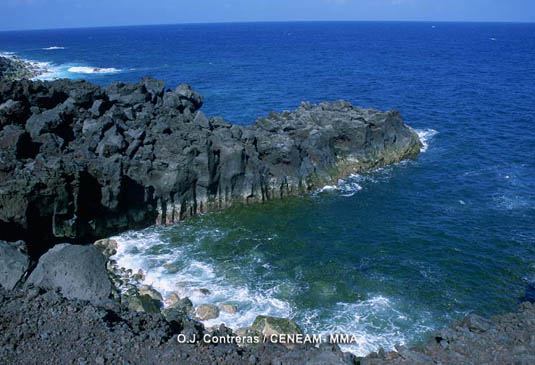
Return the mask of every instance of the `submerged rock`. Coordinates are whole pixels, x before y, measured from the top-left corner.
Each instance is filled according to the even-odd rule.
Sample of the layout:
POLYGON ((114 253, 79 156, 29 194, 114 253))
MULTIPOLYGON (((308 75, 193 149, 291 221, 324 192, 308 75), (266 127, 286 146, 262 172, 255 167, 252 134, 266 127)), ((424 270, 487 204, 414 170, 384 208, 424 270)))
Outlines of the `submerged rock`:
POLYGON ((96 304, 100 304, 106 302, 110 295, 111 291, 111 285, 106 268, 106 258, 92 245, 84 246, 65 244, 59 244, 50 250, 40 258, 36 267, 29 277, 26 285, 32 285, 47 289, 59 289, 65 298, 86 300, 96 304))
POLYGON ((235 305, 229 304, 221 304, 220 307, 221 311, 231 314, 233 314, 237 313, 238 309, 235 305))
POLYGON ((202 104, 202 97, 185 84, 166 93, 163 82, 146 78, 137 84, 115 83, 105 88, 83 81, 56 80, 52 82, 0 81, 0 160, 5 161, 0 168, 0 239, 11 240, 15 237, 26 241, 31 255, 37 257, 58 242, 86 243, 131 229, 176 222, 190 216, 239 204, 255 203, 311 192, 326 185, 336 184, 339 178, 416 156, 421 148, 416 132, 405 125, 397 111, 384 112, 356 108, 343 101, 314 105, 306 103, 293 112, 273 113, 247 126, 232 125, 216 117, 208 117, 198 110, 202 104))
POLYGON ((8 290, 12 290, 18 284, 23 280, 29 268, 30 262, 29 258, 26 252, 25 242, 21 241, 10 243, 11 242, 0 241, 0 286, 1 286, 8 290))
POLYGON ((202 295, 207 296, 211 294, 211 291, 208 289, 204 288, 200 288, 200 289, 195 290, 202 295))

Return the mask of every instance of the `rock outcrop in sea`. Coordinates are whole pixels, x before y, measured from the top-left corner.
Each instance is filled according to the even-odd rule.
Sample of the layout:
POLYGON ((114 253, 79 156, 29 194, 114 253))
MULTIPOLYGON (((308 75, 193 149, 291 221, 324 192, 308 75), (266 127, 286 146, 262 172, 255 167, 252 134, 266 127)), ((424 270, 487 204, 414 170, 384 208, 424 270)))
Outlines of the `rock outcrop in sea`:
POLYGON ((418 137, 396 111, 383 112, 356 108, 344 101, 314 105, 305 102, 296 111, 270 114, 247 126, 232 125, 217 117, 208 117, 200 110, 204 98, 187 85, 182 85, 173 90, 166 90, 164 82, 148 78, 138 83, 115 83, 105 88, 83 81, 60 80, 51 82, 0 81, 0 235, 6 241, 25 240, 32 256, 37 257, 58 242, 87 243, 130 229, 177 222, 189 216, 224 208, 236 204, 248 204, 311 192, 326 185, 336 184, 339 178, 416 156, 421 149, 418 137))
POLYGON ((0 80, 11 80, 30 79, 38 76, 42 74, 47 71, 44 67, 39 64, 32 62, 25 61, 19 58, 14 56, 10 57, 0 56, 0 80))
POLYGON ((63 80, 53 82, 0 81, 0 241, 0 255, 0 362, 19 363, 129 363, 328 364, 533 363, 535 359, 535 306, 524 302, 520 311, 487 320, 473 314, 431 335, 428 343, 408 349, 399 345, 394 352, 377 351, 362 359, 341 351, 336 344, 285 346, 268 342, 249 345, 222 342, 207 344, 200 339, 209 334, 207 339, 302 333, 298 325, 287 319, 259 316, 250 327, 233 332, 224 326, 207 329, 195 317, 216 318, 220 311, 236 312, 232 305, 194 307, 189 299, 172 295, 166 298, 168 307, 162 308, 162 296, 149 286, 136 286, 146 273, 122 272, 110 258, 117 250, 116 242, 103 238, 130 228, 177 222, 186 217, 238 204, 246 204, 308 193, 354 173, 417 156, 420 146, 417 135, 403 123, 399 113, 359 109, 343 101, 313 105, 304 102, 297 111, 271 114, 249 126, 237 126, 201 113, 202 97, 185 84, 167 92, 162 81, 147 79, 135 84, 114 83, 108 87, 63 80), (195 345, 178 343, 180 336, 199 339, 195 345), (63 242, 88 243, 98 239, 94 246, 70 245, 63 242), (129 289, 125 296, 116 291, 121 284, 129 289))

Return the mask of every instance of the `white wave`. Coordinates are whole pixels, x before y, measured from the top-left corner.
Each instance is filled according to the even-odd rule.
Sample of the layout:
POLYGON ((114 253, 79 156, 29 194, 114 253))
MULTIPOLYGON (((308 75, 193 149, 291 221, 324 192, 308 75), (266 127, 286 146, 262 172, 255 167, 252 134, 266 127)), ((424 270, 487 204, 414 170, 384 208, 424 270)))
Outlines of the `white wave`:
POLYGON ((50 46, 52 47, 42 48, 42 50, 61 50, 65 49, 65 47, 55 46, 50 46))
POLYGON ((322 188, 318 190, 319 193, 324 192, 337 190, 338 188, 337 186, 331 185, 327 185, 322 188))
POLYGON ((348 197, 352 196, 362 189, 362 186, 356 182, 353 181, 350 176, 350 178, 342 180, 339 181, 339 185, 338 189, 342 194, 342 196, 348 197))
MULTIPOLYGON (((57 79, 65 76, 63 75, 65 74, 60 66, 56 66, 49 62, 42 62, 26 59, 19 59, 32 65, 36 69, 40 71, 40 75, 31 79, 34 80, 39 80, 48 81, 57 79)), ((0 56, 11 58, 16 56, 15 52, 0 52, 0 56)))
POLYGON ((164 298, 175 291, 180 297, 188 297, 196 307, 201 304, 232 304, 238 306, 238 314, 232 314, 221 312, 218 318, 202 322, 208 327, 215 326, 222 323, 235 330, 239 328, 250 326, 258 314, 280 317, 290 317, 291 311, 289 303, 273 297, 274 291, 260 292, 252 290, 246 285, 238 285, 231 283, 223 276, 217 275, 212 265, 188 256, 186 248, 173 248, 162 254, 151 254, 151 247, 159 245, 167 245, 157 233, 146 234, 131 232, 112 238, 118 242, 117 254, 113 257, 117 262, 119 266, 136 272, 141 268, 146 276, 143 283, 152 286, 161 293, 164 298), (209 289, 209 295, 203 294, 199 289, 209 289))
POLYGON ((48 62, 34 62, 42 71, 40 75, 33 78, 32 80, 50 81, 66 77, 66 74, 64 70, 61 66, 57 66, 52 64, 48 62))
POLYGON ((423 146, 421 149, 421 152, 426 152, 429 146, 429 143, 432 138, 439 132, 433 129, 426 129, 424 130, 415 130, 423 146))
MULTIPOLYGON (((143 283, 151 285, 165 297, 174 291, 181 297, 189 297, 195 306, 202 304, 232 304, 238 306, 238 313, 232 314, 221 312, 218 318, 202 322, 208 327, 216 326, 222 323, 235 330, 239 328, 250 326, 258 315, 266 315, 287 318, 293 318, 310 334, 320 334, 325 340, 329 334, 347 334, 356 336, 358 343, 342 346, 344 351, 349 351, 358 356, 363 356, 382 347, 390 351, 396 343, 405 344, 411 342, 417 337, 430 330, 433 316, 420 310, 411 310, 412 306, 403 301, 375 294, 368 299, 352 303, 337 303, 325 308, 295 310, 287 301, 279 299, 282 292, 292 292, 296 285, 293 281, 282 280, 269 289, 253 289, 244 281, 237 283, 229 276, 219 271, 217 266, 195 257, 195 247, 209 236, 213 238, 222 238, 223 231, 216 229, 207 229, 197 233, 198 241, 177 247, 152 229, 139 232, 130 232, 111 238, 118 242, 117 254, 112 257, 120 266, 135 272, 142 268, 146 276, 143 283), (209 289, 209 294, 205 295, 198 290, 209 289)), ((255 255, 255 261, 265 262, 263 258, 255 255)))
POLYGON ((120 69, 112 68, 103 68, 93 67, 79 66, 75 66, 73 67, 69 67, 67 71, 71 73, 93 74, 97 74, 114 73, 121 72, 121 70, 120 69))
POLYGON ((338 185, 327 185, 315 192, 314 195, 321 193, 330 192, 336 191, 334 192, 340 192, 341 196, 348 197, 352 196, 359 191, 362 190, 362 186, 355 181, 354 182, 354 177, 358 175, 353 175, 346 179, 341 179, 338 181, 338 185))
POLYGON ((413 340, 417 336, 428 332, 434 328, 430 324, 432 317, 427 313, 419 313, 418 318, 411 316, 403 310, 395 300, 381 295, 374 295, 369 299, 354 303, 337 303, 327 324, 319 319, 320 312, 315 310, 305 314, 304 325, 312 334, 321 334, 324 339, 333 334, 346 334, 355 336, 357 342, 347 345, 341 345, 342 350, 351 352, 357 356, 365 356, 370 353, 376 351, 381 347, 388 351, 393 350, 395 344, 405 345, 413 340), (406 331, 409 326, 412 331, 406 331))

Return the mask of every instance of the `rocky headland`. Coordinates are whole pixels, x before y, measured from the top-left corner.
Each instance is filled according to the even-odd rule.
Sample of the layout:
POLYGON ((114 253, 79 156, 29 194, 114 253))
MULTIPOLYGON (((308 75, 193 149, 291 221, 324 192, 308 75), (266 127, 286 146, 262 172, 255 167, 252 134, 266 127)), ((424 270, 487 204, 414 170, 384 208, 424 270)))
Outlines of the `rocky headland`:
POLYGON ((219 311, 236 311, 232 305, 213 306, 205 305, 194 309, 189 299, 173 294, 165 299, 150 286, 142 286, 144 272, 128 272, 114 263, 115 242, 105 238, 127 230, 158 224, 171 224, 194 215, 240 204, 249 204, 309 193, 353 174, 417 156, 421 148, 417 134, 402 121, 399 113, 356 108, 344 101, 314 105, 305 102, 295 111, 269 114, 248 126, 232 125, 217 117, 209 117, 200 111, 203 97, 186 84, 167 91, 164 82, 148 78, 132 84, 114 83, 105 88, 83 81, 38 82, 0 79, 0 241, 0 358, 3 363, 74 363, 78 364, 131 363, 263 363, 267 364, 430 363, 531 363, 535 355, 535 309, 527 302, 519 312, 488 320, 472 315, 433 335, 425 345, 409 349, 397 347, 395 352, 381 351, 359 359, 332 344, 284 346, 261 341, 257 344, 219 343, 179 344, 180 336, 201 338, 208 333, 212 336, 267 336, 280 333, 301 334, 299 325, 286 319, 259 316, 250 327, 233 332, 224 326, 206 329, 199 320, 217 317, 219 311))
POLYGON ((31 255, 37 257, 58 242, 88 243, 129 229, 177 222, 189 216, 224 208, 236 204, 249 204, 311 192, 326 185, 335 185, 340 178, 416 156, 421 149, 417 134, 404 123, 399 113, 356 108, 344 101, 314 105, 305 102, 296 111, 270 114, 247 126, 232 125, 217 117, 208 117, 199 110, 203 103, 203 97, 186 84, 167 91, 163 81, 146 79, 134 84, 116 83, 104 88, 84 81, 59 80, 51 82, 0 81, 0 238, 8 241, 21 240, 26 242, 31 255))
POLYGON ((34 78, 48 71, 42 65, 32 62, 25 61, 17 57, 13 56, 8 57, 0 56, 0 79, 9 80, 14 80, 29 79, 34 78))

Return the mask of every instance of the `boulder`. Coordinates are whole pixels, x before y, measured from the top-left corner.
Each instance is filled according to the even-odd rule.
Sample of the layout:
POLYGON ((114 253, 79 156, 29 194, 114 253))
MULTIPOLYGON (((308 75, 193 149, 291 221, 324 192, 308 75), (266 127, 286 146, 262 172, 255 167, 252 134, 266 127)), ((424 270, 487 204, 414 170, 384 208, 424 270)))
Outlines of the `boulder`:
POLYGON ((75 299, 86 300, 96 304, 100 304, 106 302, 110 295, 111 291, 111 285, 106 268, 106 258, 92 245, 81 246, 81 245, 60 244, 55 246, 41 257, 36 267, 29 277, 26 285, 32 285, 48 289, 59 289, 64 297, 71 299, 75 299))
POLYGON ((152 287, 148 285, 143 285, 138 288, 140 296, 141 295, 147 295, 156 300, 161 302, 163 299, 162 295, 156 290, 152 287))
POLYGON ((237 313, 238 309, 237 310, 237 306, 230 304, 221 304, 220 307, 221 311, 228 313, 233 314, 237 313))
POLYGON ((181 299, 175 303, 169 306, 169 308, 172 308, 180 311, 186 314, 192 314, 193 312, 193 304, 189 298, 186 297, 181 299))
POLYGON ((167 304, 171 306, 172 306, 180 301, 180 299, 179 295, 175 292, 172 293, 166 297, 165 302, 167 304))
POLYGON ((118 244, 115 240, 107 239, 103 239, 96 241, 94 244, 97 249, 107 258, 111 257, 117 253, 118 244))
POLYGON ((15 120, 19 124, 24 125, 23 121, 26 113, 26 110, 23 104, 20 101, 8 100, 0 105, 0 127, 7 123, 11 120, 15 120))
POLYGON ((144 281, 146 277, 142 269, 139 269, 137 273, 133 275, 133 279, 139 282, 142 281, 144 281))
POLYGON ((203 320, 208 320, 217 318, 219 315, 219 309, 217 306, 209 304, 201 304, 196 310, 196 314, 199 319, 205 321, 203 320))
POLYGON ((162 310, 162 314, 168 322, 174 321, 179 323, 183 321, 186 317, 187 319, 187 314, 180 310, 176 308, 166 308, 162 310))
POLYGON ((47 110, 41 113, 32 115, 26 123, 26 129, 30 134, 32 138, 34 138, 40 135, 48 132, 52 132, 56 130, 65 122, 61 107, 57 107, 51 110, 47 110))
POLYGON ((25 243, 21 241, 11 243, 3 241, 0 241, 0 286, 1 286, 8 290, 14 289, 16 285, 23 280, 29 268, 30 261, 26 251, 25 243))
POLYGON ((276 335, 283 334, 301 334, 304 332, 302 330, 294 321, 282 318, 264 316, 260 315, 262 316, 257 316, 251 327, 251 329, 266 336, 276 335))
POLYGON ((139 312, 154 313, 159 313, 162 306, 161 302, 152 298, 151 296, 147 295, 134 295, 130 296, 126 296, 123 300, 127 305, 129 309, 135 311, 139 312))
POLYGON ((488 331, 494 324, 489 320, 475 314, 471 314, 463 318, 462 325, 467 328, 472 332, 481 333, 488 331))

